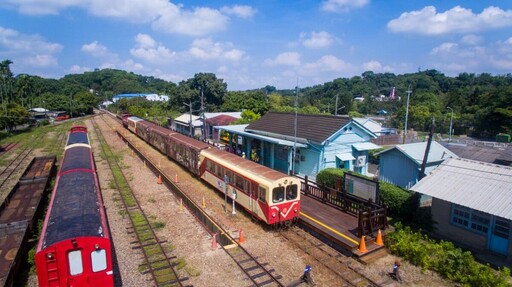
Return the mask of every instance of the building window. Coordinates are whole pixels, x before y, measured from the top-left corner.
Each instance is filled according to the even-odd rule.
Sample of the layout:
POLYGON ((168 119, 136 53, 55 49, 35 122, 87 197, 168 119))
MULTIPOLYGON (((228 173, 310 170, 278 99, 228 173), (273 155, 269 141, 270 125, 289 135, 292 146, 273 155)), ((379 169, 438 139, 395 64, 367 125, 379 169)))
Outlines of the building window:
POLYGON ((454 205, 452 211, 452 223, 463 226, 464 227, 469 227, 469 221, 470 209, 462 206, 454 205))
POLYGON ((491 216, 489 214, 458 205, 453 204, 451 222, 457 225, 472 231, 483 234, 487 234, 489 230, 491 216))

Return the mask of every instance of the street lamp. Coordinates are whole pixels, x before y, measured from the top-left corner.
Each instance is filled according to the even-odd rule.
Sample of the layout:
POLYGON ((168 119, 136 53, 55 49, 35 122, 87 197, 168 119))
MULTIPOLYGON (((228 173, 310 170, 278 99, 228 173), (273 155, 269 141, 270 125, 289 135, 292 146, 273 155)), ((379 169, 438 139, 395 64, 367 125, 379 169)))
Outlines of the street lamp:
POLYGON ((448 108, 451 112, 450 122, 449 133, 449 142, 451 142, 452 136, 452 129, 453 113, 453 109, 450 107, 446 107, 447 110, 448 108))

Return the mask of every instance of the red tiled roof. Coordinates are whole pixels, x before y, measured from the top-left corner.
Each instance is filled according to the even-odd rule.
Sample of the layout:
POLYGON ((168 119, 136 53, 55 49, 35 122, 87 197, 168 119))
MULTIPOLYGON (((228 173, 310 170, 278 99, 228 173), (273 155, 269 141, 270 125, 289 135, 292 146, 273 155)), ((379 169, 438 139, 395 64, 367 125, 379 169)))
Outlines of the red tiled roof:
POLYGON ((205 122, 210 125, 215 126, 228 125, 234 121, 238 119, 237 118, 227 115, 220 115, 215 117, 206 119, 205 122))

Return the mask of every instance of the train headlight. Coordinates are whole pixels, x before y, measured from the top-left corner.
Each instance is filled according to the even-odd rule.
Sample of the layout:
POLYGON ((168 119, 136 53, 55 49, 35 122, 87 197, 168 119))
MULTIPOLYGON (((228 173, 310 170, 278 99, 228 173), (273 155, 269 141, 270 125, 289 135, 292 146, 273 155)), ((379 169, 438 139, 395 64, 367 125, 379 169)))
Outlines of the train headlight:
POLYGON ((53 253, 48 253, 47 256, 47 258, 51 260, 52 258, 53 260, 53 253))
POLYGON ((95 244, 95 248, 97 251, 100 247, 99 244, 95 244))
POLYGON ((296 208, 294 208, 294 212, 297 213, 298 211, 298 209, 296 208))
POLYGON ((272 218, 275 218, 276 217, 276 213, 274 212, 272 212, 272 218))

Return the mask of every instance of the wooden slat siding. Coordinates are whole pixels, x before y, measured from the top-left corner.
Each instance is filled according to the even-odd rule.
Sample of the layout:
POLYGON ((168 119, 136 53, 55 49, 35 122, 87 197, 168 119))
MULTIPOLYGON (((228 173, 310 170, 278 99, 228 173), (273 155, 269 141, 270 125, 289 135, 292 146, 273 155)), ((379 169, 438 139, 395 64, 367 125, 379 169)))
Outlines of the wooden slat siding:
POLYGON ((307 195, 315 198, 344 212, 358 217, 358 227, 359 235, 365 235, 372 234, 379 229, 383 230, 388 227, 387 220, 387 207, 372 202, 371 199, 368 200, 355 196, 344 191, 337 191, 337 190, 325 187, 319 187, 315 182, 309 181, 307 175, 303 180, 301 186, 301 192, 303 192, 307 195))
POLYGON ((391 145, 402 144, 403 139, 400 135, 396 134, 391 134, 393 135, 382 135, 377 138, 373 139, 370 139, 371 142, 375 144, 383 146, 387 145, 391 145))

